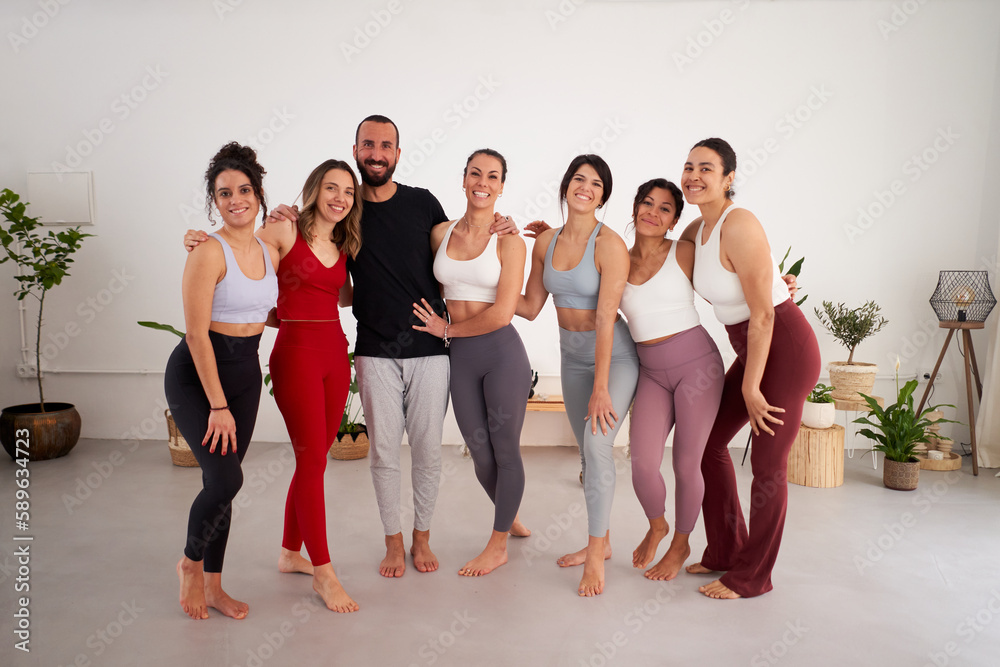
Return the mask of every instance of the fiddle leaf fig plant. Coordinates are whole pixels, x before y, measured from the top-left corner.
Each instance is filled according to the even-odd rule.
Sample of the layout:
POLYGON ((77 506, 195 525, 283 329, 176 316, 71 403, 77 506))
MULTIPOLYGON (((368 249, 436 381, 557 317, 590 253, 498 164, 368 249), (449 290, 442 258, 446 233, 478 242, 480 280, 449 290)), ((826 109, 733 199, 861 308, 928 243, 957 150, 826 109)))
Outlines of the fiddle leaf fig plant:
POLYGON ((69 267, 73 260, 72 255, 81 247, 83 239, 94 235, 80 232, 79 227, 48 231, 45 235, 38 229, 42 224, 38 218, 26 215, 26 202, 20 202, 20 196, 5 187, 0 193, 0 212, 3 216, 0 226, 0 240, 4 253, 0 258, 0 264, 13 260, 19 270, 15 278, 18 284, 14 294, 19 302, 30 295, 39 301, 36 331, 35 364, 39 397, 40 411, 45 413, 45 405, 40 360, 41 336, 45 298, 49 290, 58 285, 69 275, 69 267))

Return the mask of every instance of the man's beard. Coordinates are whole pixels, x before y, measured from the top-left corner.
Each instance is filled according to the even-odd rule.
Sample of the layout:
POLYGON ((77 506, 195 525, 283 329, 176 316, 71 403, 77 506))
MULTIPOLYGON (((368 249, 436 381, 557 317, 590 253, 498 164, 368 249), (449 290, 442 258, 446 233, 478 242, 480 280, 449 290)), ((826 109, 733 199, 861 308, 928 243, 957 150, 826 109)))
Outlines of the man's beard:
POLYGON ((386 167, 384 173, 377 178, 368 172, 364 163, 357 161, 357 165, 360 173, 362 182, 371 187, 379 187, 384 185, 390 181, 397 165, 389 165, 385 162, 376 162, 373 164, 384 164, 386 167))

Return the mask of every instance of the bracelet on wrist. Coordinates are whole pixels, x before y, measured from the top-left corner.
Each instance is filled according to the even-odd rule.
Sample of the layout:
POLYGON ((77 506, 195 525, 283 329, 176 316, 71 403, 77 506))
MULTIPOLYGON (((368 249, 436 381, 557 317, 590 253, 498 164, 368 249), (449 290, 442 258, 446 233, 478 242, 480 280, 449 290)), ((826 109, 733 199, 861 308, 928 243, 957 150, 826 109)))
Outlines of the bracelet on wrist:
POLYGON ((446 323, 444 329, 443 340, 445 348, 450 348, 450 340, 448 337, 448 333, 449 323, 446 323))
POLYGON ((210 411, 214 412, 217 411, 221 411, 230 409, 228 405, 216 408, 210 407, 210 411))

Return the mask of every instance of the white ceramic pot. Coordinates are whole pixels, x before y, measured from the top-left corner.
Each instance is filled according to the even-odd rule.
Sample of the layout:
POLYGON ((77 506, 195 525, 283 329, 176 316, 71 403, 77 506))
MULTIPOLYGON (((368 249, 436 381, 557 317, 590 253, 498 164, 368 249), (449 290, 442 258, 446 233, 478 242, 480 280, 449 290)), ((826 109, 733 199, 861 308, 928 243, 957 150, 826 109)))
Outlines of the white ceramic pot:
POLYGON ((801 420, 802 424, 810 428, 817 429, 825 429, 830 428, 834 423, 836 418, 835 403, 814 403, 806 401, 804 405, 801 420))

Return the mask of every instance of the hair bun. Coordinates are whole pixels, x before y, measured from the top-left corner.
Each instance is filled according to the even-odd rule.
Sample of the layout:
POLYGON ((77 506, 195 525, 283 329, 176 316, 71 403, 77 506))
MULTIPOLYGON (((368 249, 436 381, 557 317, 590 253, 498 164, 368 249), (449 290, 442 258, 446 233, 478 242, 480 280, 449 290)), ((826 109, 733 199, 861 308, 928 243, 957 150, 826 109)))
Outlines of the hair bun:
POLYGON ((212 162, 217 162, 223 160, 233 160, 249 165, 254 165, 257 161, 257 153, 251 146, 244 146, 234 141, 228 143, 221 148, 212 159, 212 162))

